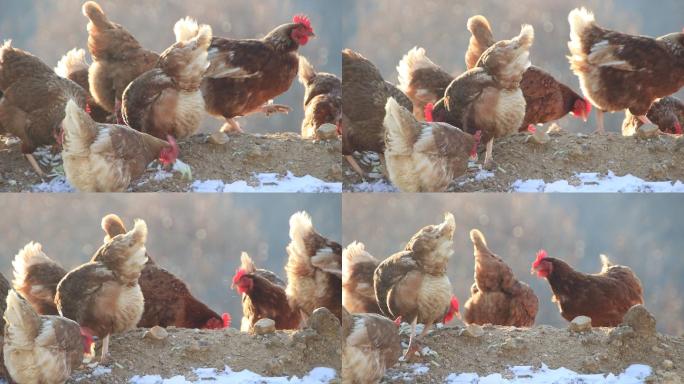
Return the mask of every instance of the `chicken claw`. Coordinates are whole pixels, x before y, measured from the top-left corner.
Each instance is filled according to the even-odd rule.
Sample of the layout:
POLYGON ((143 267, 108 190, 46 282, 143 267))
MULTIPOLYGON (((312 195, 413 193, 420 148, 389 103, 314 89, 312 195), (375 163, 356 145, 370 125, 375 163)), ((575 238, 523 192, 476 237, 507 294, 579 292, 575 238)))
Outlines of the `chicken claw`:
POLYGON ((230 118, 232 119, 226 119, 226 123, 221 127, 220 132, 222 132, 228 134, 240 134, 244 133, 244 132, 240 126, 240 125, 236 119, 230 118))

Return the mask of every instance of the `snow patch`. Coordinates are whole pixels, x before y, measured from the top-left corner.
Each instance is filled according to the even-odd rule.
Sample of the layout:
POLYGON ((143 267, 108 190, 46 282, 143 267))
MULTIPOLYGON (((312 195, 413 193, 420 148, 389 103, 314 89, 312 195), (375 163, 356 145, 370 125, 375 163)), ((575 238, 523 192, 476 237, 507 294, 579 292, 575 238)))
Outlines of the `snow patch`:
POLYGON ((74 192, 76 191, 74 187, 72 187, 64 176, 58 176, 53 178, 47 182, 43 182, 39 184, 36 184, 31 187, 31 192, 59 193, 63 193, 74 192))
POLYGON ((649 182, 639 178, 630 174, 623 176, 617 176, 610 170, 607 175, 601 175, 598 173, 577 173, 574 177, 576 182, 570 182, 567 180, 560 180, 549 183, 547 183, 540 179, 523 180, 516 180, 511 187, 511 192, 565 192, 567 193, 586 192, 592 193, 597 192, 616 192, 627 193, 631 192, 648 193, 658 192, 659 193, 684 192, 684 183, 677 181, 673 182, 669 181, 649 182))
POLYGON ((514 384, 554 383, 565 384, 581 383, 586 384, 631 384, 644 383, 646 378, 652 374, 652 370, 649 366, 640 364, 634 364, 630 366, 622 373, 617 376, 611 373, 607 374, 580 374, 565 368, 551 369, 543 363, 540 369, 535 369, 531 366, 517 366, 509 368, 512 378, 505 378, 500 374, 492 374, 481 377, 475 373, 452 373, 446 378, 445 383, 450 384, 480 384, 491 383, 514 384))
POLYGON ((196 192, 231 192, 235 193, 254 192, 264 192, 269 193, 274 192, 295 193, 299 192, 318 193, 341 193, 342 189, 342 183, 326 182, 310 175, 300 177, 294 176, 289 170, 285 176, 281 176, 276 173, 261 173, 253 175, 257 185, 251 185, 246 181, 238 181, 228 184, 220 180, 213 180, 195 181, 191 186, 191 191, 196 192))
POLYGON ((398 189, 390 183, 385 180, 379 180, 371 182, 364 182, 357 184, 353 185, 351 190, 354 192, 398 192, 398 189))
POLYGON ((224 370, 220 372, 212 368, 203 368, 195 369, 193 373, 199 379, 195 381, 191 381, 180 375, 165 379, 158 375, 135 376, 130 379, 129 383, 134 384, 186 384, 207 383, 209 382, 217 384, 239 383, 248 384, 321 384, 328 383, 336 378, 336 371, 330 368, 320 367, 315 368, 302 378, 296 376, 288 377, 264 377, 248 370, 244 370, 237 372, 232 370, 226 366, 224 370))

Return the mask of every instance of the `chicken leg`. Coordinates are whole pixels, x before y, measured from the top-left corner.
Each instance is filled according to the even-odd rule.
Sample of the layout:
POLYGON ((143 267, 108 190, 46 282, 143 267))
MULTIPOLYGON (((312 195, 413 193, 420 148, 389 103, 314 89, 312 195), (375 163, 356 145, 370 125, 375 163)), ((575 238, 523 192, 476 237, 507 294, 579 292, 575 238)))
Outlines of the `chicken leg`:
POLYGON ((403 358, 404 361, 408 361, 414 354, 417 350, 418 351, 415 339, 416 339, 416 334, 417 316, 416 316, 411 324, 411 332, 409 340, 409 344, 407 350, 404 355, 403 358))
POLYGON ((492 170, 496 167, 494 162, 492 153, 493 149, 493 143, 494 139, 492 138, 487 142, 484 163, 484 168, 488 170, 492 170))
POLYGON ((239 134, 244 133, 244 132, 237 120, 234 118, 226 118, 226 121, 224 125, 220 128, 220 132, 222 132, 228 134, 239 134))
POLYGON ((28 161, 32 167, 39 177, 43 178, 47 176, 46 175, 37 162, 35 158, 32 154, 25 154, 26 157, 28 161))
POLYGON ((350 165, 354 170, 356 172, 363 178, 365 179, 366 174, 365 173, 356 161, 352 155, 345 155, 345 158, 350 165))
POLYGON ((605 133, 604 127, 604 123, 603 116, 604 118, 604 113, 601 109, 597 109, 596 115, 597 123, 597 128, 596 133, 600 134, 605 133))
POLYGON ((107 335, 103 340, 101 355, 100 364, 104 365, 108 365, 109 363, 109 355, 108 351, 109 347, 109 343, 110 335, 107 335))

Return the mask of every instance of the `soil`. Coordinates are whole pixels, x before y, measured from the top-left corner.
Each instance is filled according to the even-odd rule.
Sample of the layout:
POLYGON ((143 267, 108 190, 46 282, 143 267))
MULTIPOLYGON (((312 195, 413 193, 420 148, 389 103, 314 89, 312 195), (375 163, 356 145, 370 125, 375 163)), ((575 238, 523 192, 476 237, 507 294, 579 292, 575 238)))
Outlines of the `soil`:
MULTIPOLYGON (((252 181, 254 173, 277 173, 284 176, 288 171, 297 176, 309 175, 328 182, 342 182, 341 159, 341 144, 339 140, 331 141, 315 141, 301 138, 297 133, 284 132, 269 134, 244 134, 230 136, 228 143, 221 145, 207 142, 209 134, 199 134, 179 142, 180 150, 180 159, 191 167, 193 180, 221 180, 228 183, 240 180, 252 181)), ((42 181, 33 171, 28 162, 20 152, 20 143, 16 140, 9 140, 5 137, 0 137, 0 185, 0 192, 13 192, 30 191, 32 186, 42 181)), ((179 192, 188 190, 193 181, 185 180, 175 171, 173 177, 160 180, 154 180, 155 170, 151 169, 131 185, 131 192, 152 192, 156 191, 179 192)))
MULTIPOLYGON (((550 134, 550 141, 545 144, 527 143, 528 133, 519 133, 503 138, 495 140, 493 154, 498 167, 494 172, 494 177, 476 180, 474 176, 481 171, 476 168, 470 169, 468 173, 455 180, 449 190, 456 192, 509 192, 513 182, 519 179, 542 179, 547 182, 572 179, 575 174, 581 172, 597 172, 605 175, 609 170, 620 176, 631 174, 647 181, 667 181, 684 180, 684 140, 681 136, 663 135, 648 139, 622 136, 616 133, 596 134, 576 134, 561 129, 550 134)), ((350 190, 352 185, 357 184, 363 181, 345 161, 343 166, 345 177, 343 182, 345 191, 350 190)), ((379 177, 379 163, 367 161, 360 166, 379 177)), ((480 164, 485 156, 480 153, 480 164)))

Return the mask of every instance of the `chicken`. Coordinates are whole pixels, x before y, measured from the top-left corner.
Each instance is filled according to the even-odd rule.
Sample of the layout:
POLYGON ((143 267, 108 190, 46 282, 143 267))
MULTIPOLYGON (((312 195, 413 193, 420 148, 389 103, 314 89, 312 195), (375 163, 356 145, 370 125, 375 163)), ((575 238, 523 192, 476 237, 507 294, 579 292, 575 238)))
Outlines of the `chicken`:
POLYGON ((377 303, 373 286, 373 275, 379 261, 365 250, 364 244, 359 242, 352 242, 342 252, 343 261, 342 276, 342 303, 344 308, 351 313, 381 313, 377 303))
POLYGON ((20 293, 33 307, 38 314, 45 315, 57 315, 58 313, 54 300, 57 286, 60 280, 66 275, 67 271, 58 263, 53 260, 45 254, 40 243, 30 242, 19 251, 12 262, 14 279, 12 283, 13 289, 20 293))
POLYGON ((546 251, 540 250, 537 254, 536 259, 532 265, 531 272, 541 278, 547 279, 553 292, 553 301, 557 303, 562 317, 569 321, 580 315, 591 317, 593 327, 614 327, 621 323, 624 315, 632 306, 643 303, 643 290, 640 280, 629 267, 612 264, 606 255, 601 255, 602 270, 596 274, 586 274, 575 270, 568 264, 560 259, 548 257, 546 251))
POLYGON ((299 212, 292 215, 289 222, 290 228, 289 235, 291 240, 286 249, 288 256, 288 261, 285 267, 288 279, 286 291, 290 307, 301 312, 306 317, 310 316, 315 309, 322 307, 327 308, 341 320, 341 305, 342 284, 341 280, 342 256, 342 249, 341 245, 320 235, 315 231, 310 216, 305 212, 299 212))
POLYGON ((465 132, 473 134, 477 131, 482 131, 482 141, 486 143, 485 167, 493 168, 492 150, 494 139, 516 132, 523 122, 526 104, 520 85, 524 72, 530 65, 529 50, 534 38, 534 31, 531 25, 523 25, 518 36, 510 40, 499 41, 486 50, 481 57, 477 67, 469 70, 455 79, 446 89, 444 97, 434 106, 434 112, 438 117, 434 119, 462 128, 465 132))
POLYGON ((355 151, 373 151, 380 154, 380 160, 384 162, 385 141, 384 143, 385 130, 383 123, 385 115, 385 106, 389 97, 394 97, 405 109, 413 110, 411 100, 393 85, 385 81, 376 66, 360 54, 349 49, 344 49, 342 53, 342 63, 343 81, 342 85, 343 111, 341 128, 342 138, 342 153, 355 171, 361 176, 365 176, 364 172, 356 162, 352 155, 355 151))
POLYGON ((384 375, 386 369, 395 365, 401 356, 402 349, 399 331, 400 320, 395 322, 383 316, 372 313, 365 313, 351 314, 343 308, 342 331, 343 342, 342 363, 342 384, 363 384, 378 383, 384 375))
POLYGON ((467 29, 471 34, 468 47, 465 54, 466 69, 468 70, 476 67, 480 58, 487 49, 496 43, 491 27, 487 19, 483 16, 479 15, 474 16, 469 18, 467 22, 467 29))
POLYGON ((116 117, 108 112, 97 104, 89 92, 90 88, 88 79, 89 65, 86 59, 86 50, 74 48, 65 54, 58 63, 54 70, 60 76, 73 81, 83 88, 87 94, 87 101, 86 110, 95 121, 102 123, 109 123, 116 122, 116 117))
POLYGON ((436 122, 419 122, 410 111, 401 106, 391 97, 387 102, 384 124, 386 131, 386 146, 385 157, 390 180, 403 192, 443 192, 456 177, 463 175, 467 171, 469 158, 477 158, 477 148, 479 143, 481 132, 479 131, 472 135, 446 123, 436 122))
POLYGON ((63 121, 64 139, 62 155, 66 177, 73 187, 85 192, 124 192, 132 182, 144 173, 149 163, 157 158, 165 167, 176 162, 179 150, 173 137, 167 136, 168 142, 156 138, 123 125, 98 124, 71 100, 66 107, 66 116, 63 121))
POLYGON ((415 330, 417 322, 426 325, 420 336, 425 335, 434 323, 441 321, 453 312, 451 297, 451 284, 446 272, 448 262, 453 252, 453 236, 455 228, 455 219, 451 213, 446 213, 444 221, 438 225, 429 225, 421 229, 411 238, 403 251, 394 254, 380 263, 374 274, 374 288, 378 305, 385 316, 394 319, 401 316, 403 320, 411 324, 411 332, 408 349, 404 357, 411 356, 416 351, 415 330))
POLYGON ((83 14, 90 20, 87 26, 88 34, 88 48, 93 58, 93 62, 89 69, 89 78, 90 92, 97 103, 110 113, 116 113, 119 118, 123 92, 129 84, 139 76, 154 67, 159 59, 159 55, 143 48, 133 35, 128 32, 123 26, 109 21, 101 7, 95 1, 87 1, 82 8, 83 14))
POLYGON ((299 60, 297 52, 298 48, 307 44, 315 35, 309 19, 302 15, 295 15, 292 22, 277 27, 261 39, 236 40, 217 37, 213 38, 209 51, 210 68, 201 85, 207 112, 214 116, 225 119, 227 123, 220 129, 224 132, 243 132, 234 118, 262 111, 268 115, 278 112, 287 112, 291 109, 285 105, 270 104, 269 101, 288 90, 297 75, 299 60))
POLYGON ((177 42, 162 53, 156 67, 144 73, 130 83, 123 93, 122 114, 126 125, 164 140, 169 135, 178 138, 185 138, 195 133, 199 128, 204 113, 204 102, 200 88, 202 77, 209 64, 207 57, 207 50, 212 40, 212 28, 207 25, 198 26, 194 20, 187 18, 176 22, 177 42), (181 23, 185 29, 194 24, 193 33, 183 33, 179 31, 181 23))
POLYGON ((648 122, 646 115, 654 101, 677 92, 684 84, 684 32, 670 34, 656 38, 630 35, 602 28, 596 22, 593 14, 584 8, 571 10, 568 19, 570 26, 569 58, 571 70, 579 77, 582 92, 597 108, 598 132, 604 132, 603 112, 612 112, 627 109, 642 122, 648 122))
MULTIPOLYGON (((682 125, 684 125, 684 103, 675 96, 668 96, 654 102, 646 115, 649 120, 658 126, 660 131, 673 134, 682 134, 682 125)), ((644 123, 626 109, 625 113, 626 115, 622 125, 622 134, 626 136, 630 136, 634 134, 637 128, 644 123)))
POLYGON ((3 130, 21 139, 21 151, 26 157, 37 174, 42 177, 46 174, 40 167, 32 154, 39 146, 56 144, 60 135, 60 124, 64 118, 64 108, 69 99, 73 99, 79 108, 85 108, 87 96, 86 92, 77 84, 70 80, 60 77, 48 66, 38 58, 27 52, 13 47, 8 39, 0 48, 0 89, 3 93, 0 103, 0 125, 3 130))
POLYGON ((305 115, 302 122, 301 133, 302 137, 307 138, 317 138, 316 134, 319 127, 324 124, 332 124, 339 127, 342 110, 342 84, 340 79, 336 75, 322 72, 316 72, 314 68, 305 57, 300 56, 299 61, 299 70, 298 74, 300 83, 305 87, 304 103, 303 104, 305 115))
POLYGON ((416 119, 420 121, 425 120, 424 112, 428 104, 433 104, 438 100, 443 97, 446 89, 455 78, 427 57, 425 48, 413 47, 402 59, 397 67, 399 85, 397 87, 409 97, 413 105, 413 114, 416 119))
MULTIPOLYGON (((9 282, 1 272, 0 274, 0 297, 6 298, 9 291, 10 291, 11 287, 9 282)), ((0 378, 7 379, 8 375, 7 370, 4 363, 4 358, 3 351, 0 347, 0 378)), ((0 316, 0 329, 3 331, 0 334, 0 344, 4 344, 4 336, 5 322, 4 317, 0 316)), ((6 307, 6 300, 0 300, 0 311, 4 314, 6 307)))
MULTIPOLYGON (((155 326, 212 329, 226 328, 230 326, 230 316, 226 313, 219 315, 193 296, 188 287, 183 281, 156 263, 147 253, 147 259, 138 281, 145 299, 143 315, 136 326, 148 328, 155 326)), ((125 235, 127 231, 123 222, 117 215, 109 214, 102 218, 101 226, 106 235, 104 239, 105 245, 118 235, 125 235)))
POLYGON ((262 318, 268 318, 275 321, 275 329, 298 329, 301 321, 301 315, 300 311, 289 306, 285 290, 286 284, 273 272, 262 269, 257 269, 252 260, 247 253, 243 252, 241 256, 241 267, 237 269, 232 281, 232 288, 236 288, 242 296, 242 303, 243 315, 240 329, 244 332, 253 332, 255 323, 262 318))
POLYGON ((473 229, 469 234, 474 246, 475 268, 474 277, 475 281, 471 288, 471 296, 465 304, 466 311, 464 319, 467 323, 500 325, 505 326, 528 327, 533 326, 539 306, 539 300, 529 285, 518 280, 509 266, 497 255, 490 251, 483 235, 479 230, 473 229))
POLYGON ((60 384, 65 382, 70 378, 72 371, 80 365, 85 353, 90 353, 92 345, 92 337, 87 330, 80 328, 77 322, 58 316, 42 316, 36 313, 31 305, 12 290, 7 296, 6 303, 7 307, 4 313, 5 326, 4 330, 5 334, 3 343, 4 363, 11 378, 19 384, 60 384))
POLYGON ((134 329, 142 317, 144 309, 144 298, 138 279, 147 260, 146 254, 147 226, 144 220, 136 220, 134 228, 125 234, 117 235, 98 249, 91 260, 69 272, 58 284, 55 300, 59 313, 64 317, 74 320, 91 333, 103 339, 101 362, 108 362, 108 355, 110 335, 134 329))

